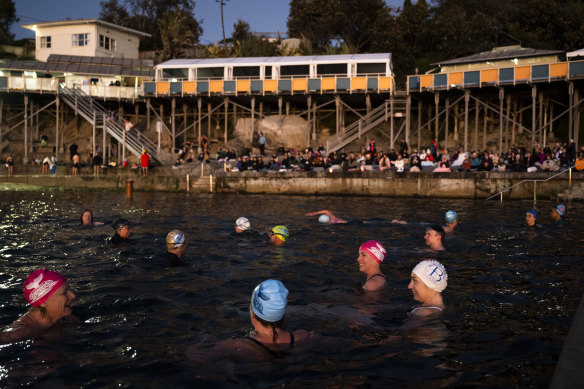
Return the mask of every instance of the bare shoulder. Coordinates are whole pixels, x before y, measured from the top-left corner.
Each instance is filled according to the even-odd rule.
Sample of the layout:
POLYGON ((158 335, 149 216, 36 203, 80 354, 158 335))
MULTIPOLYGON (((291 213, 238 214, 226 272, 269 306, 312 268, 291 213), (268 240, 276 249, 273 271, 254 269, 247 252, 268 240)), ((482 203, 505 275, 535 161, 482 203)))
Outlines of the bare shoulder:
POLYGON ((435 307, 431 306, 433 307, 418 307, 411 311, 410 316, 410 317, 415 318, 425 318, 436 317, 441 315, 443 311, 443 308, 439 307, 435 307))
POLYGON ((188 358, 195 362, 215 361, 222 359, 230 359, 238 361, 242 361, 261 360, 266 358, 267 351, 261 348, 248 338, 232 338, 213 344, 199 344, 190 346, 185 352, 188 358))
POLYGON ((386 284, 386 280, 384 277, 380 276, 375 276, 371 278, 370 278, 365 285, 365 289, 368 291, 376 291, 384 288, 386 284))
POLYGON ((312 331, 308 331, 303 329, 298 330, 294 331, 294 337, 296 342, 310 341, 315 339, 318 338, 318 334, 312 331))
POLYGON ((26 314, 4 329, 0 336, 0 343, 4 344, 6 343, 15 342, 32 338, 38 335, 42 331, 42 327, 37 324, 28 314, 26 314))

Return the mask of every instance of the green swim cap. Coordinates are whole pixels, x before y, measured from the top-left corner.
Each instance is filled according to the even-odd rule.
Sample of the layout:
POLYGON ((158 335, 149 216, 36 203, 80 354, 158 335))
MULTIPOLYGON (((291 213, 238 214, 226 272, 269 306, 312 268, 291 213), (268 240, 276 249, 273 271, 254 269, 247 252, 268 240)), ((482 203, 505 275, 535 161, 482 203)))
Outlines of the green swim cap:
POLYGON ((275 226, 272 230, 273 233, 278 236, 281 240, 285 242, 289 237, 289 233, 287 228, 286 227, 282 225, 277 225, 279 226, 275 226))

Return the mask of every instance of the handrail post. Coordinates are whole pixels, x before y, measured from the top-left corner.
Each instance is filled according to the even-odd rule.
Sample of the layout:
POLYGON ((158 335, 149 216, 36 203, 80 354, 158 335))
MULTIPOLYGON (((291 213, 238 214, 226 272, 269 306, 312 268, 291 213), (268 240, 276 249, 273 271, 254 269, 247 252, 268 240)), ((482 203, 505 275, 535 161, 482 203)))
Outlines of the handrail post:
POLYGON ((534 184, 534 190, 533 197, 534 195, 533 203, 533 207, 536 208, 536 187, 537 181, 534 180, 533 182, 534 184))
POLYGON ((569 188, 571 188, 572 184, 572 167, 570 167, 569 172, 569 188))

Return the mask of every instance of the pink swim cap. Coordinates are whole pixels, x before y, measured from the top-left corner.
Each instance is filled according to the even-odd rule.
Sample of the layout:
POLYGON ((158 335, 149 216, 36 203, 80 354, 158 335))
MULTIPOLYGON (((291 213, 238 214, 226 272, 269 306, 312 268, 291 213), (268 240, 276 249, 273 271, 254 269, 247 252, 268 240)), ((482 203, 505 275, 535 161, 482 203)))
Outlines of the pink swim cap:
POLYGON ((51 297, 53 293, 61 287, 66 281, 65 277, 57 272, 45 269, 38 269, 31 273, 27 278, 24 284, 24 289, 23 289, 25 297, 31 306, 38 306, 42 304, 51 297))
POLYGON ((379 263, 382 263, 387 253, 386 249, 384 248, 382 244, 377 241, 372 240, 362 244, 359 249, 366 252, 370 255, 379 263))

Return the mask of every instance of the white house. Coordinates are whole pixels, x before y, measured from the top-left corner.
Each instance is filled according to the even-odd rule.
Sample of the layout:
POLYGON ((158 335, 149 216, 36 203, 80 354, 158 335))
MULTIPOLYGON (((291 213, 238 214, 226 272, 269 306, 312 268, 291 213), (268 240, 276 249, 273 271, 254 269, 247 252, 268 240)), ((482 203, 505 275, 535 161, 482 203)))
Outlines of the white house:
POLYGON ((150 36, 149 34, 97 19, 82 19, 80 20, 69 20, 23 25, 22 27, 35 31, 36 37, 36 60, 45 62, 50 54, 71 55, 97 57, 138 58, 140 38, 150 36))

